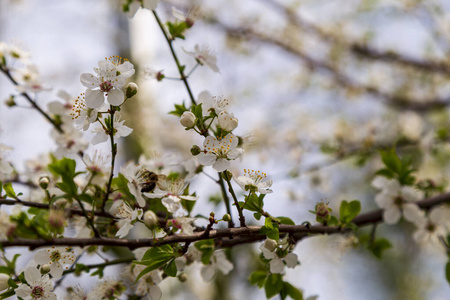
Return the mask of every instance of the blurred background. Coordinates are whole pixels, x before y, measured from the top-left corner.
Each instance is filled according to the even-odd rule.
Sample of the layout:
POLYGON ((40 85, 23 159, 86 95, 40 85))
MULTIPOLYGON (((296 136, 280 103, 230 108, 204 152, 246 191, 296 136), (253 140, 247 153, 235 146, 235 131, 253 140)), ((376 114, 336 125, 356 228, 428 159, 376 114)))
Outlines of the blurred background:
MULTIPOLYGON (((174 20, 171 11, 172 5, 185 12, 192 11, 195 24, 186 34, 186 40, 175 40, 175 50, 188 71, 196 64, 181 48, 192 51, 195 45, 207 46, 217 55, 220 74, 199 66, 188 79, 195 97, 204 90, 230 100, 232 113, 239 119, 239 127, 233 132, 243 138, 246 154, 231 167, 234 174, 242 174, 244 168, 264 171, 274 181, 272 194, 265 198, 265 209, 273 215, 290 217, 298 224, 305 221, 315 222, 314 215, 308 212, 322 199, 337 211, 342 200, 361 200, 363 213, 377 208, 373 200, 376 191, 369 185, 375 173, 382 166, 377 151, 397 145, 398 153, 413 156, 419 180, 431 180, 447 190, 449 147, 448 140, 450 92, 450 1, 388 0, 263 0, 257 1, 217 0, 213 1, 162 1, 156 9, 162 20, 174 20)), ((147 69, 162 70, 166 76, 177 77, 177 69, 160 29, 150 11, 140 9, 132 20, 121 11, 121 2, 117 0, 73 0, 61 1, 1 0, 0 5, 0 41, 16 44, 30 52, 45 85, 53 89, 36 95, 36 101, 43 107, 57 99, 56 92, 63 89, 75 98, 86 89, 79 82, 80 73, 91 72, 99 60, 115 54, 128 58, 137 69, 133 81, 139 85, 138 97, 124 107, 125 124, 135 130, 119 146, 119 166, 130 160, 136 161, 141 154, 151 156, 155 153, 176 154, 181 160, 189 158, 192 144, 202 145, 202 139, 194 133, 185 131, 177 117, 168 114, 175 104, 190 103, 183 82, 168 79, 158 82, 143 73, 147 69)), ((404 222, 394 226, 383 225, 377 226, 377 235, 388 238, 393 246, 379 260, 363 247, 351 247, 344 237, 319 236, 304 239, 295 247, 301 263, 295 270, 288 269, 286 280, 303 290, 305 296, 319 295, 319 299, 400 299, 449 299, 450 287, 445 280, 444 267, 447 258, 443 248, 416 244, 411 237, 414 228, 404 222)), ((257 265, 258 244, 233 248, 235 269, 228 278, 218 277, 214 283, 204 284, 195 272, 184 285, 175 279, 165 280, 162 285, 164 299, 263 299, 264 292, 249 284, 246 279, 257 265)), ((18 97, 16 107, 0 106, 0 143, 12 147, 6 158, 19 170, 24 170, 25 162, 57 148, 49 134, 52 126, 18 97)), ((221 192, 206 176, 200 174, 190 184, 200 197, 193 213, 207 215, 213 210, 219 216, 226 212, 221 202, 208 201, 221 192)), ((18 92, 4 76, 0 76, 0 100, 18 92)), ((108 153, 109 143, 87 149, 88 154, 99 148, 108 153)), ((368 234, 372 228, 364 228, 360 234, 368 234)), ((205 173, 217 176, 208 166, 205 173)), ((93 134, 87 132, 85 136, 89 141, 93 134)), ((73 284, 67 279, 62 286, 73 284)))

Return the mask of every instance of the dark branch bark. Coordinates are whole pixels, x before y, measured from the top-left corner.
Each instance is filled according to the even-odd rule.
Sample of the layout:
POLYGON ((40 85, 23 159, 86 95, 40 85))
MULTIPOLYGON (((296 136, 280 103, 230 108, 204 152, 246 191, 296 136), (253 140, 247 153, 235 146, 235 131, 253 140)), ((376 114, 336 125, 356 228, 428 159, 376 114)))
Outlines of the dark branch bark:
MULTIPOLYGON (((249 227, 229 228, 212 230, 206 235, 204 231, 196 232, 192 235, 175 235, 166 237, 162 240, 156 241, 153 239, 132 239, 102 238, 86 238, 82 239, 72 238, 66 238, 47 240, 19 239, 15 239, 8 241, 0 241, 0 246, 4 248, 18 246, 27 247, 32 250, 40 247, 49 246, 78 246, 83 247, 92 245, 105 246, 125 247, 130 249, 134 249, 142 247, 151 247, 174 243, 189 243, 207 239, 215 239, 215 242, 218 247, 230 247, 245 243, 250 243, 265 239, 266 235, 260 234, 261 226, 247 226, 249 227)), ((348 232, 352 229, 319 225, 310 226, 300 225, 282 225, 279 226, 279 233, 288 233, 297 241, 307 236, 318 234, 331 234, 348 232)), ((382 210, 376 210, 358 216, 352 221, 359 227, 378 223, 382 221, 382 210)), ((427 210, 439 204, 450 203, 450 193, 440 195, 417 202, 418 206, 423 209, 427 210)))

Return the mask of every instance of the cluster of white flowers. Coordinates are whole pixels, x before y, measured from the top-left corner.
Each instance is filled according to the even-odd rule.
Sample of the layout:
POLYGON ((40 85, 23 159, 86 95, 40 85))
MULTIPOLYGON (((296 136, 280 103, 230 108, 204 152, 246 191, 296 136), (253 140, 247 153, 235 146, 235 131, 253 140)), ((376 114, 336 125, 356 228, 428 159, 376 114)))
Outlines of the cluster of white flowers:
POLYGON ((270 260, 269 265, 271 273, 277 273, 281 274, 284 270, 284 266, 287 266, 289 268, 295 268, 299 264, 297 255, 291 252, 292 250, 287 237, 286 237, 278 241, 268 238, 265 241, 260 247, 260 251, 261 250, 265 259, 270 260))
POLYGON ((136 222, 142 218, 143 214, 142 209, 133 209, 125 202, 121 200, 117 200, 112 206, 109 212, 118 219, 117 226, 121 229, 115 234, 120 238, 125 237, 134 226, 136 222))
POLYGON ((372 182, 372 186, 382 191, 375 196, 375 201, 379 207, 383 209, 383 220, 388 224, 394 224, 398 223, 402 215, 408 221, 416 226, 416 230, 413 236, 416 241, 423 244, 429 241, 435 245, 440 245, 439 238, 445 236, 450 230, 450 209, 446 206, 437 206, 431 209, 426 216, 424 211, 420 209, 416 202, 423 199, 424 195, 423 192, 410 186, 402 186, 396 180, 378 176, 372 182))

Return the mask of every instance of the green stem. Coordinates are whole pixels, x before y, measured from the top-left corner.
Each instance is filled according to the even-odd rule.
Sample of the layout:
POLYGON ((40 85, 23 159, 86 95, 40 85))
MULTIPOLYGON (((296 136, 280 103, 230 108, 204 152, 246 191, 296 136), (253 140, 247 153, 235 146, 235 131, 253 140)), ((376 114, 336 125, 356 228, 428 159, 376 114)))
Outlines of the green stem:
POLYGON ((230 215, 230 220, 228 223, 228 228, 234 228, 234 223, 232 219, 232 217, 230 203, 226 190, 223 178, 222 177, 220 171, 219 174, 219 180, 218 182, 221 188, 222 195, 225 203, 227 213, 230 215))
MULTIPOLYGON (((228 177, 229 176, 224 176, 227 178, 226 181, 228 185, 228 189, 233 198, 235 206, 238 211, 240 224, 241 227, 246 227, 245 218, 245 217, 239 204, 235 193, 230 180, 228 177)), ((223 171, 226 172, 228 171, 223 171)))
POLYGON ((170 48, 173 57, 180 75, 181 80, 184 82, 186 88, 190 98, 192 104, 196 105, 196 102, 192 93, 189 85, 187 81, 187 76, 185 76, 183 69, 179 62, 178 58, 173 48, 172 44, 173 40, 168 36, 163 24, 155 11, 152 11, 159 26, 170 48))
POLYGON ((116 158, 117 150, 117 144, 115 144, 114 139, 114 118, 115 110, 111 104, 110 109, 110 124, 109 133, 111 145, 111 152, 112 154, 111 159, 111 163, 110 176, 106 187, 106 191, 102 204, 102 210, 104 211, 105 206, 109 196, 111 192, 111 187, 114 174, 115 156, 116 158))
POLYGON ((90 218, 85 209, 84 206, 81 201, 77 197, 75 200, 77 201, 80 206, 81 210, 82 210, 83 214, 92 230, 93 230, 94 234, 95 237, 99 238, 101 237, 98 231, 93 222, 93 218, 94 217, 90 218))
MULTIPOLYGON (((89 269, 99 268, 108 266, 113 265, 119 264, 132 262, 135 258, 134 257, 132 258, 123 258, 103 263, 90 265, 86 265, 85 267, 89 269)), ((63 275, 69 274, 75 272, 76 269, 74 267, 73 269, 64 270, 63 275)))

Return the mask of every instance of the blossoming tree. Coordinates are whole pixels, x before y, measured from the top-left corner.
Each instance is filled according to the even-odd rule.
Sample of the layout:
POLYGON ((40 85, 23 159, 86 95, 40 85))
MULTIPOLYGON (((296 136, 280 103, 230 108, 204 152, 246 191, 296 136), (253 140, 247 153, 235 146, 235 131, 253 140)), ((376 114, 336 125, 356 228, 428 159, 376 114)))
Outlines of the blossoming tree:
MULTIPOLYGON (((195 23, 192 15, 174 7, 164 24, 159 15, 158 0, 125 0, 122 11, 132 18, 139 9, 151 12, 163 35, 154 39, 165 39, 178 71, 176 78, 170 78, 162 71, 143 70, 143 75, 159 80, 176 79, 183 85, 189 98, 185 102, 176 104, 170 114, 178 118, 180 126, 191 138, 189 158, 177 159, 167 154, 151 157, 141 156, 138 162, 132 161, 119 165, 117 157, 124 149, 121 139, 134 134, 126 114, 127 105, 140 95, 138 84, 131 82, 139 76, 133 63, 118 56, 106 57, 93 66, 94 73, 79 73, 80 86, 85 92, 75 98, 64 91, 58 93, 59 99, 42 108, 36 101, 37 94, 49 90, 42 82, 35 67, 29 64, 29 54, 11 44, 0 41, 0 71, 18 91, 7 103, 12 108, 17 106, 15 97, 20 98, 52 125, 51 135, 57 145, 57 149, 29 166, 29 172, 22 173, 5 155, 11 148, 0 143, 0 298, 39 299, 57 299, 57 294, 69 299, 160 299, 164 297, 160 284, 170 280, 182 286, 197 264, 202 281, 211 282, 221 276, 232 276, 237 263, 241 265, 243 251, 258 257, 258 263, 249 264, 250 271, 246 275, 250 284, 262 289, 267 298, 320 299, 320 295, 304 295, 302 282, 287 279, 288 269, 301 268, 296 246, 318 235, 337 240, 342 249, 356 249, 382 259, 384 252, 392 247, 391 242, 376 231, 377 226, 410 226, 408 234, 419 244, 428 243, 450 256, 450 194, 446 193, 446 186, 431 179, 419 179, 416 175, 422 166, 413 160, 404 149, 419 144, 408 130, 393 143, 380 146, 367 138, 363 145, 350 150, 344 135, 338 136, 336 144, 322 144, 322 150, 337 160, 357 155, 360 168, 375 158, 379 161, 366 184, 378 193, 371 200, 379 208, 363 209, 360 200, 316 200, 309 210, 314 221, 296 220, 288 213, 280 217, 271 212, 267 202, 276 200, 277 192, 270 174, 248 168, 239 173, 234 166, 245 162, 248 139, 235 133, 239 123, 229 99, 204 91, 195 96, 190 87, 191 76, 197 68, 204 67, 215 73, 220 73, 216 56, 204 45, 182 50, 195 64, 189 71, 177 55, 177 45, 195 23), (220 196, 207 198, 191 188, 200 176, 206 177, 220 196), (73 282, 61 285, 70 273, 83 278, 95 277, 98 282, 92 290, 73 282), (36 250, 25 268, 20 268, 17 262, 21 254, 9 251, 13 246, 36 250), (197 207, 215 201, 225 213, 194 214, 197 207), (108 143, 110 154, 87 153, 101 143, 108 143), (118 265, 122 267, 121 274, 110 275, 108 269, 118 265), (94 255, 100 261, 86 264, 83 258, 94 255), (89 143, 84 139, 88 130, 94 133, 89 143)), ((292 47, 288 42, 247 29, 239 31, 218 20, 212 20, 236 36, 245 34, 285 48, 314 65, 327 69, 347 90, 356 89, 383 96, 381 91, 369 86, 361 87, 339 73, 338 67, 321 63, 292 47)), ((350 50, 417 67, 418 63, 393 54, 375 52, 367 48, 350 48, 350 50)), ((295 26, 307 24, 287 8, 268 1, 289 15, 295 26)), ((333 42, 335 37, 309 24, 309 28, 320 37, 333 42)), ((448 129, 439 128, 435 143, 448 141, 448 129)), ((450 283, 450 260, 438 268, 450 283)), ((402 106, 414 107, 419 104, 394 98, 402 106)), ((437 68, 435 62, 424 67, 437 68)))

